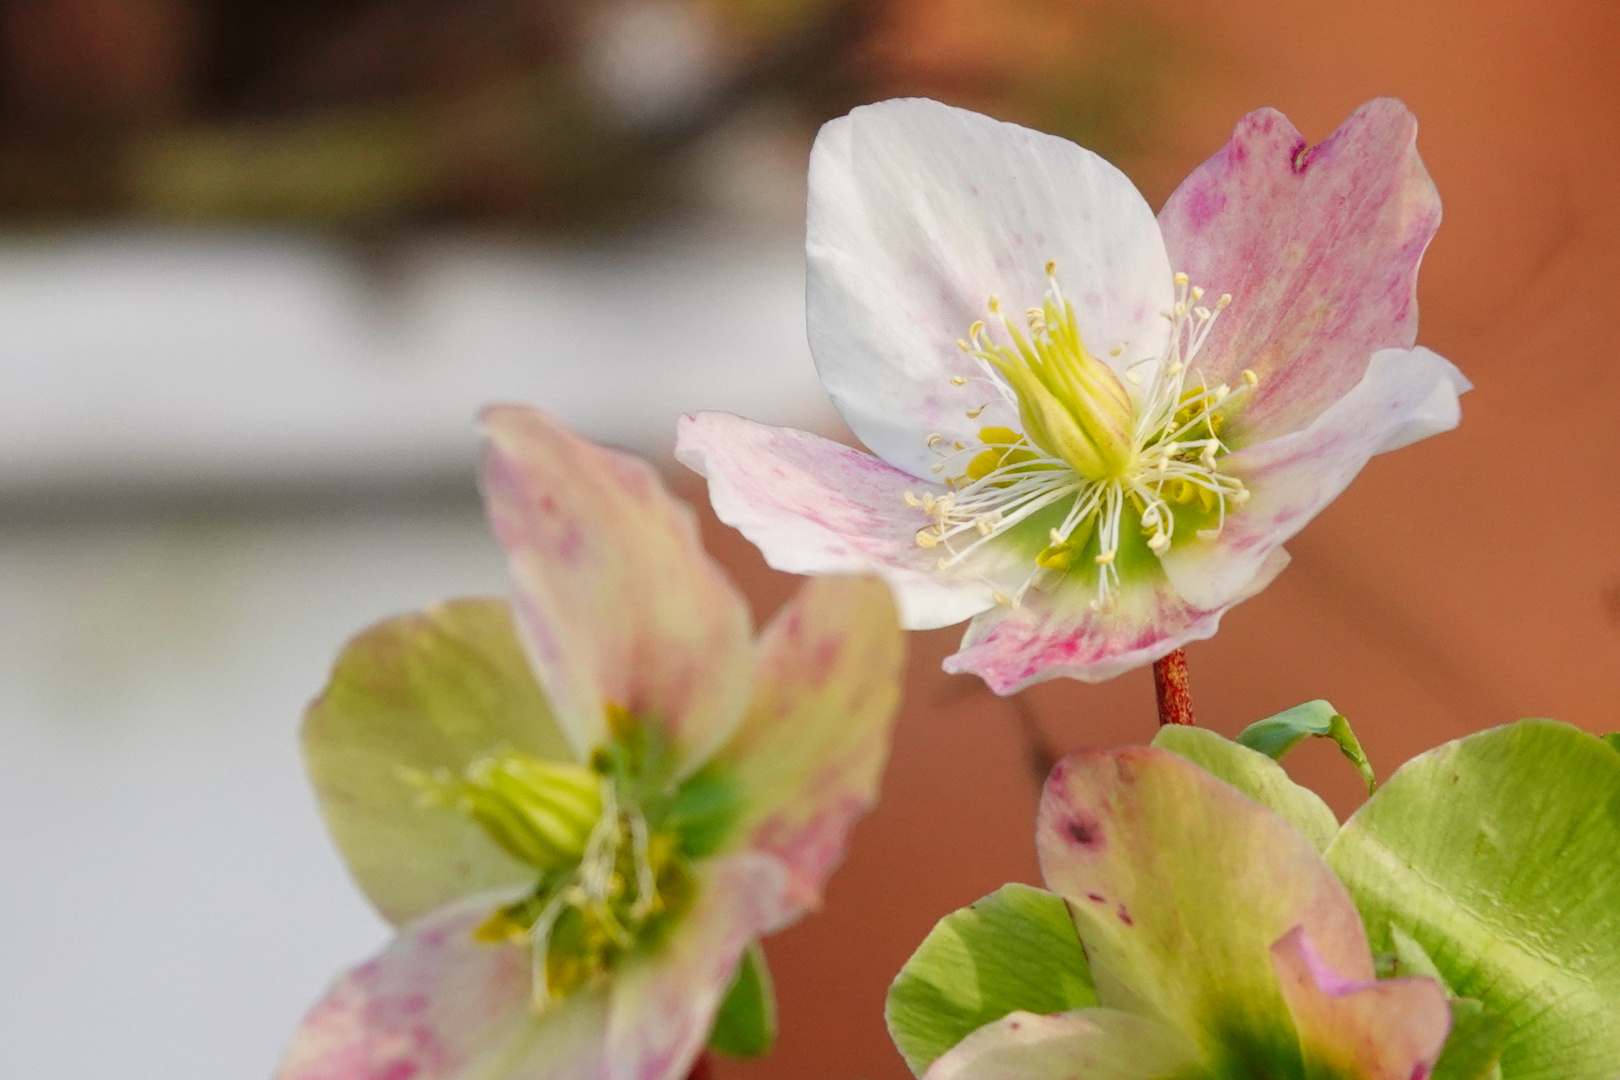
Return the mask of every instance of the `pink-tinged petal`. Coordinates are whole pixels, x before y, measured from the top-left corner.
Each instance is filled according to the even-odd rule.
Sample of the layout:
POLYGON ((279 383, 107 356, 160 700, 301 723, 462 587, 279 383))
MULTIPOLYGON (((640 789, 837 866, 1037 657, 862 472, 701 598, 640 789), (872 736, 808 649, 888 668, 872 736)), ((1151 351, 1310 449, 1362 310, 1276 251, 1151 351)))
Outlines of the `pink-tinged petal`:
POLYGON ((1304 927, 1296 927, 1272 946, 1272 958, 1299 1037, 1308 1077, 1331 1077, 1337 1080, 1423 1080, 1431 1075, 1451 1028, 1451 1016, 1445 993, 1438 983, 1428 978, 1401 978, 1381 982, 1344 977, 1317 953, 1304 927))
POLYGON ((1202 1075, 1197 1054, 1177 1032, 1154 1020, 1109 1009, 1086 1009, 1046 1016, 1019 1011, 979 1028, 933 1063, 922 1080, 1161 1080, 1202 1075))
POLYGON ((1129 342, 1129 356, 1157 355, 1169 331, 1160 313, 1173 302, 1170 267, 1153 213, 1128 179, 1102 158, 1062 139, 927 100, 906 98, 862 107, 824 126, 811 153, 807 223, 807 319, 811 349, 823 383, 852 431, 883 460, 927 480, 936 457, 923 441, 931 432, 966 442, 984 424, 1015 424, 1014 411, 986 385, 976 364, 956 347, 973 321, 989 317, 986 302, 993 293, 1015 314, 1039 304, 1048 286, 1045 265, 1054 260, 1064 293, 1073 301, 1088 346, 1100 357, 1129 342), (988 411, 973 420, 965 413, 989 402, 988 411), (976 381, 954 387, 953 375, 976 381))
POLYGON ((1112 608, 1105 613, 1092 610, 1093 589, 1074 587, 1029 592, 1019 607, 997 606, 974 618, 957 652, 944 660, 946 672, 978 674, 996 694, 1010 695, 1030 685, 1060 677, 1098 683, 1154 661, 1189 642, 1213 637, 1226 610, 1263 589, 1288 564, 1289 556, 1281 547, 1273 549, 1240 593, 1206 609, 1188 602, 1164 577, 1149 581, 1124 581, 1112 608))
POLYGON ((1251 492, 1250 500, 1230 514, 1218 538, 1173 546, 1160 560, 1168 577, 1188 603, 1210 608, 1249 588, 1251 581, 1272 554, 1344 490, 1373 455, 1455 427, 1460 419, 1459 397, 1470 385, 1452 364, 1425 348, 1384 350, 1374 355, 1361 381, 1304 429, 1241 449, 1222 459, 1222 470, 1243 480, 1251 492))
POLYGON ((483 477, 487 509, 496 536, 507 551, 514 584, 513 611, 536 672, 560 721, 583 758, 605 738, 604 704, 621 705, 638 718, 659 721, 669 729, 689 762, 698 763, 729 736, 748 701, 752 665, 750 615, 742 597, 703 548, 691 510, 668 493, 652 469, 638 459, 591 444, 535 410, 501 405, 482 414, 489 445, 483 477))
POLYGON ((1281 113, 1265 108, 1242 119, 1225 147, 1192 173, 1168 200, 1159 217, 1173 266, 1213 294, 1232 293, 1234 302, 1217 321, 1196 363, 1210 383, 1238 385, 1243 369, 1256 371, 1261 381, 1234 422, 1231 437, 1245 444, 1302 428, 1360 380, 1374 351, 1412 346, 1417 330, 1416 282, 1420 259, 1440 220, 1440 199, 1415 149, 1416 121, 1399 101, 1380 98, 1361 107, 1327 140, 1312 148, 1281 113))
POLYGON ((601 1080, 682 1080, 705 1045, 719 1005, 734 976, 744 949, 750 942, 779 928, 789 917, 787 870, 773 858, 755 853, 739 853, 715 860, 706 867, 697 898, 656 955, 627 963, 614 977, 601 1080))
POLYGON ((539 1018, 531 1005, 531 963, 528 949, 511 945, 485 945, 474 940, 473 931, 499 901, 487 895, 446 906, 405 928, 383 953, 342 976, 305 1019, 277 1074, 277 1080, 501 1080, 522 1075, 527 1080, 592 1080, 598 1075, 606 1013, 600 1002, 580 997, 539 1018), (544 1067, 518 1072, 524 1062, 545 1061, 544 1067))
POLYGON ((904 661, 904 642, 888 590, 875 578, 830 578, 811 579, 775 617, 759 641, 755 696, 742 726, 718 758, 731 765, 745 801, 741 826, 747 846, 773 855, 790 869, 793 907, 803 909, 819 904, 824 882, 842 859, 852 824, 874 804, 888 752, 904 661))
POLYGON ((939 571, 938 552, 920 548, 915 538, 930 518, 905 502, 905 493, 943 495, 943 485, 926 484, 868 454, 801 431, 766 426, 730 414, 707 412, 680 419, 675 450, 679 459, 708 479, 710 498, 718 517, 744 534, 776 569, 803 574, 879 574, 895 592, 906 629, 928 629, 957 623, 993 606, 994 587, 976 577, 939 571))
POLYGON ((1273 967, 1269 947, 1291 929, 1302 925, 1329 964, 1359 982, 1373 979, 1372 961, 1361 920, 1347 892, 1308 839, 1288 822, 1184 758, 1156 748, 1134 747, 1111 752, 1081 751, 1060 761, 1046 784, 1038 817, 1037 840, 1045 882, 1069 902, 1101 1003, 1157 1019, 1194 1040, 1205 1058, 1242 1076, 1242 1062, 1298 1060, 1290 1015, 1273 967))

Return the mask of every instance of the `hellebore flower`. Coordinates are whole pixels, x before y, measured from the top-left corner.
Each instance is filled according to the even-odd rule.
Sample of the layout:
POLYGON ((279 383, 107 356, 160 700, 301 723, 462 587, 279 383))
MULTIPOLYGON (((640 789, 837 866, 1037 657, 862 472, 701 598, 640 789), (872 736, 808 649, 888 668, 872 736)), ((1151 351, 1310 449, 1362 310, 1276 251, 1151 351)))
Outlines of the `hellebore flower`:
POLYGON ((1054 676, 1101 681, 1213 634, 1224 611, 1264 587, 1288 561, 1282 545, 1347 485, 1370 457, 1456 426, 1465 379, 1447 362, 1415 343, 1417 265, 1441 217, 1437 195, 1414 148, 1415 120, 1397 101, 1364 105, 1327 141, 1311 149, 1281 114, 1265 109, 1243 119, 1228 144, 1180 185, 1157 218, 1127 178, 1100 157, 1066 141, 926 100, 895 100, 861 108, 824 126, 811 155, 807 231, 809 341, 822 381, 847 424, 876 457, 806 434, 709 412, 682 420, 677 455, 708 478, 715 511, 759 546, 773 567, 806 574, 878 572, 897 590, 904 625, 915 630, 974 620, 946 670, 976 672, 999 694, 1054 676))
POLYGON ((903 645, 887 588, 877 579, 829 578, 809 583, 754 641, 744 600, 702 548, 692 516, 640 461, 589 444, 534 411, 500 406, 483 416, 490 443, 483 481, 492 528, 510 558, 512 601, 462 600, 381 624, 350 642, 305 724, 305 750, 326 819, 360 886, 400 933, 384 952, 341 977, 305 1020, 281 1068, 280 1080, 680 1080, 704 1047, 728 989, 752 943, 816 905, 855 820, 873 803, 887 752, 903 645))
POLYGON ((978 921, 956 926, 977 937, 966 952, 985 958, 1007 955, 991 934, 1018 941, 1035 962, 1022 973, 988 964, 951 964, 947 919, 901 973, 890 998, 891 1030, 925 1080, 1185 1080, 1233 1077, 1248 1080, 1422 1080, 1431 1075, 1451 1028, 1451 1012, 1443 986, 1427 977, 1378 980, 1362 921, 1348 893, 1309 838, 1281 817, 1172 752, 1153 748, 1072 754, 1055 769, 1045 788, 1037 829, 1045 883, 1066 903, 1083 955, 1045 912, 1050 895, 1012 885, 968 910, 978 921), (983 979, 988 971, 999 981, 979 989, 1034 1003, 1061 992, 1069 1001, 1046 1016, 1014 1006, 959 1040, 934 1040, 927 1003, 970 998, 952 992, 951 979, 983 979), (1021 985, 1052 957, 1067 955, 1071 973, 1039 972, 1046 987, 1021 985))

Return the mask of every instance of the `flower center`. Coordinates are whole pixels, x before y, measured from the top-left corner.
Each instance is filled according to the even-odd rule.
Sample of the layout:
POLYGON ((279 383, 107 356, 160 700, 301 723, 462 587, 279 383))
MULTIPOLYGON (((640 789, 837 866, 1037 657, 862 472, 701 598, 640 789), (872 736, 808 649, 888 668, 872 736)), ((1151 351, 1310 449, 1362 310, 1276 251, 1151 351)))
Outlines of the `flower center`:
POLYGON ((606 976, 627 952, 655 946, 689 905, 694 889, 692 861, 713 853, 725 841, 739 809, 735 788, 720 771, 707 767, 677 782, 671 748, 660 725, 638 721, 619 706, 607 706, 612 738, 594 753, 589 766, 546 761, 518 752, 505 752, 474 762, 458 778, 444 771, 430 777, 411 777, 423 790, 423 803, 455 810, 478 824, 496 845, 537 872, 536 886, 521 899, 497 909, 475 933, 481 942, 526 944, 534 953, 536 1009, 606 976))
MULTIPOLYGON (((940 446, 944 437, 930 434, 927 444, 942 456, 932 471, 944 474, 949 492, 943 496, 906 494, 906 501, 932 519, 915 537, 920 547, 944 549, 939 568, 956 568, 987 543, 1011 533, 1028 547, 1034 567, 1012 593, 997 589, 996 600, 1016 606, 1040 581, 1072 575, 1094 577, 1094 610, 1110 610, 1119 589, 1121 559, 1136 547, 1153 557, 1190 538, 1209 540, 1219 535, 1228 508, 1245 503, 1250 493, 1240 480, 1221 471, 1221 459, 1229 451, 1221 437, 1231 403, 1259 380, 1246 370, 1242 387, 1207 386, 1192 364, 1220 311, 1232 302, 1223 294, 1212 309, 1198 304, 1205 292, 1177 273, 1175 306, 1162 314, 1173 327, 1165 350, 1127 366, 1124 379, 1085 348, 1073 307, 1058 287, 1055 263, 1046 264, 1049 288, 1041 306, 1026 311, 1022 326, 1002 312, 998 298, 990 297, 987 307, 1005 329, 1005 341, 995 339, 983 322, 975 322, 959 346, 980 364, 982 378, 953 377, 956 387, 984 383, 1017 411, 1023 432, 997 425, 980 428, 977 443, 940 446), (1144 368, 1149 376, 1148 386, 1134 395, 1125 385, 1142 386, 1144 368)), ((985 403, 965 412, 977 420, 985 403)))

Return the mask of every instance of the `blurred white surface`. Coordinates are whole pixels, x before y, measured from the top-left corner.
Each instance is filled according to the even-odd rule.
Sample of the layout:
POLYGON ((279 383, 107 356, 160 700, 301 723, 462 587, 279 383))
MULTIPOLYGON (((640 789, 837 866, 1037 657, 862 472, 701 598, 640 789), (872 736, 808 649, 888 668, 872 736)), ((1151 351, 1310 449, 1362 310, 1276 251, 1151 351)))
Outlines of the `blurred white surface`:
POLYGON ((564 251, 468 241, 416 242, 369 262, 352 249, 306 237, 130 232, 0 243, 0 494, 65 486, 172 485, 413 478, 463 469, 475 459, 475 410, 493 399, 542 404, 593 437, 649 451, 668 451, 677 414, 702 407, 738 412, 766 421, 820 427, 832 419, 804 345, 803 254, 796 246, 673 241, 608 252, 564 251))
POLYGON ((503 562, 474 510, 232 521, 105 523, 97 532, 54 526, 0 532, 0 1075, 10 1078, 217 1080, 267 1078, 294 1024, 337 971, 379 947, 387 932, 351 885, 325 834, 303 775, 295 734, 304 704, 319 690, 338 647, 352 633, 389 614, 453 595, 501 592, 503 562))

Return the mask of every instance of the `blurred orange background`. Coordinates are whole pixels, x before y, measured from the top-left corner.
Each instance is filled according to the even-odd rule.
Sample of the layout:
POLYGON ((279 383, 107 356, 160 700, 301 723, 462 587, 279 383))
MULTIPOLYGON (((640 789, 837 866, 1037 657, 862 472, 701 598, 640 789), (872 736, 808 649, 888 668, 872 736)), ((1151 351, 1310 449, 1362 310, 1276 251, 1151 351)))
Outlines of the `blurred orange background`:
MULTIPOLYGON (((138 0, 12 0, 0 10, 0 218, 28 248, 105 226, 171 230, 279 229, 341 248, 366 274, 355 304, 370 316, 421 236, 477 239, 468 266, 502 269, 511 251, 608 251, 664 229, 749 239, 794 262, 805 158, 816 124, 864 100, 921 93, 1076 138, 1117 161, 1157 205, 1251 108, 1277 106, 1316 142, 1371 96, 1399 96, 1420 118, 1419 148, 1444 200, 1445 221, 1422 269, 1420 338, 1473 379, 1460 430, 1379 459, 1291 545, 1293 566, 1188 655, 1199 722, 1226 733, 1306 699, 1325 697, 1350 719, 1381 775, 1435 743, 1529 714, 1558 717, 1595 732, 1620 729, 1620 469, 1609 440, 1619 418, 1620 204, 1610 191, 1620 170, 1620 8, 1608 0, 1368 0, 1355 4, 1154 0, 671 0, 658 3, 138 0), (636 34, 667 62, 641 71, 636 34)), ((351 896, 316 824, 292 748, 300 698, 314 694, 342 635, 433 588, 498 588, 493 547, 465 572, 422 573, 478 533, 471 432, 438 455, 382 452, 359 463, 293 456, 289 475, 255 472, 268 456, 244 442, 242 474, 212 469, 217 446, 170 475, 121 442, 97 458, 73 426, 78 386, 39 422, 72 433, 58 480, 0 481, 0 552, 92 543, 61 595, 106 614, 104 535, 158 526, 193 539, 239 528, 257 544, 273 520, 373 552, 356 515, 374 514, 381 533, 421 530, 423 553, 397 559, 399 588, 360 588, 321 571, 326 549, 301 539, 297 588, 257 587, 260 608, 326 607, 260 709, 272 717, 256 758, 223 741, 196 773, 225 778, 197 798, 223 807, 262 770, 284 812, 253 854, 294 868, 189 912, 178 889, 151 885, 152 909, 177 909, 186 934, 129 969, 155 986, 194 982, 197 996, 229 998, 257 976, 175 951, 252 934, 286 946, 293 983, 251 1016, 255 1053, 269 1054, 322 977, 382 932, 351 896), (250 927, 220 914, 263 898, 250 927), (343 928, 312 929, 341 901, 343 928)), ((961 630, 914 634, 907 694, 881 806, 860 826, 822 912, 766 944, 781 1005, 778 1049, 760 1063, 720 1062, 721 1080, 898 1080, 907 1073, 882 1028, 886 986, 937 918, 1009 881, 1037 882, 1031 821, 1043 762, 1070 749, 1149 740, 1157 722, 1146 670, 1097 686, 1050 682, 1007 701, 939 668, 961 630)), ((0 1011, 23 1017, 50 971, 53 995, 72 1003, 108 951, 87 945, 103 911, 96 892, 79 915, 70 864, 98 825, 72 818, 73 838, 4 848, 5 888, 22 897, 7 958, 55 911, 83 961, 28 959, 0 977, 0 1011)), ((590 433, 660 454, 678 491, 706 509, 702 483, 666 458, 672 435, 612 424, 624 385, 586 365, 566 408, 534 383, 480 376, 479 386, 557 408, 590 433)), ((188 555, 110 616, 117 641, 150 637, 242 581, 188 555)), ((159 824, 133 844, 127 888, 140 893, 149 867, 180 865, 204 879, 245 841, 236 832, 154 860, 174 838, 159 824)), ((703 509, 710 548, 740 577, 763 619, 795 586, 703 509)), ((71 740, 25 767, 51 776, 13 817, 19 838, 95 794, 58 797, 85 753, 71 740)), ((1363 797, 1354 771, 1325 745, 1305 745, 1287 763, 1344 815, 1363 797)), ((593 291, 634 290, 598 264, 565 262, 557 272, 593 291)), ((187 1036, 182 1019, 164 1036, 116 1029, 122 1061, 187 1036)), ((751 362, 719 318, 704 347, 727 362, 751 362)), ((11 762, 34 761, 32 720, 4 730, 11 762)), ((187 678, 217 663, 211 642, 189 643, 187 678)), ((200 691, 187 706, 228 727, 231 710, 200 691)), ((478 347, 477 325, 459 325, 446 356, 478 347)), ((154 1053, 151 1076, 220 1075, 184 1069, 154 1053)), ((7 640, 26 658, 36 634, 20 619, 7 640)), ((143 769, 111 750, 107 776, 143 769)), ((13 375, 50 363, 17 351, 13 375)), ((534 364, 561 364, 533 339, 534 364)))
MULTIPOLYGON (((1349 717, 1381 775, 1435 743, 1530 714, 1558 717, 1597 732, 1620 729, 1620 516, 1607 437, 1619 415, 1620 211, 1611 183, 1620 167, 1620 8, 1602 2, 1389 2, 1310 4, 1254 0, 1240 5, 1141 4, 1180 35, 1163 94, 1164 144, 1136 158, 1130 171, 1155 205, 1226 137, 1236 116, 1259 106, 1280 107, 1312 142, 1325 138, 1360 102, 1382 94, 1401 97, 1420 119, 1419 147, 1443 197, 1445 220, 1422 268, 1420 341, 1455 361, 1474 382, 1459 430, 1374 461, 1352 487, 1289 546, 1295 561, 1266 592, 1231 612, 1217 638, 1187 648, 1199 722, 1230 735, 1259 717, 1323 696, 1349 717)), ((1102 685, 1043 683, 1015 702, 995 701, 973 679, 938 672, 960 633, 956 628, 913 636, 912 674, 882 805, 861 827, 822 914, 768 943, 784 1024, 777 1054, 765 1063, 722 1066, 722 1077, 905 1077, 880 1022, 886 985, 937 917, 1009 881, 1039 882, 1030 835, 1037 784, 1030 767, 1029 724, 1049 752, 1148 740, 1157 725, 1151 677, 1143 670, 1102 685)), ((1078 5, 915 0, 896 16, 897 92, 952 96, 954 73, 979 62, 1049 65, 1047 32, 1078 5)), ((1326 746, 1304 745, 1287 764, 1345 816, 1364 796, 1353 770, 1326 746)), ((710 536, 766 608, 791 588, 719 526, 710 536)))

